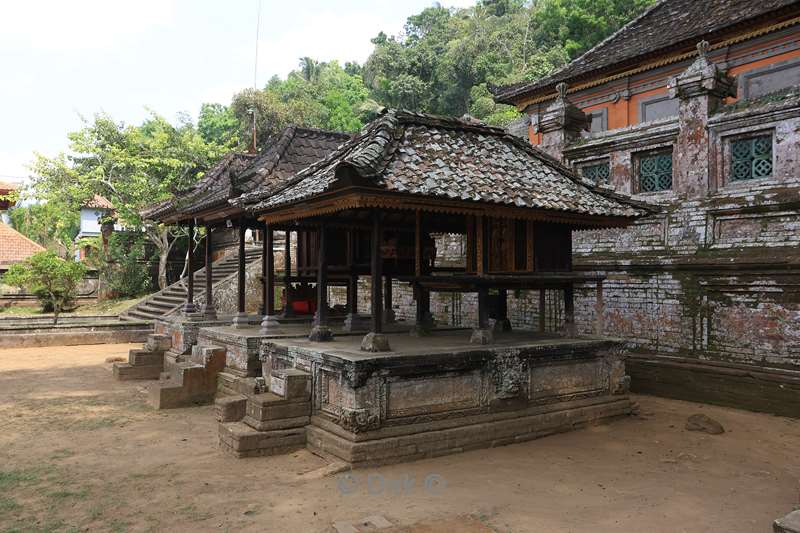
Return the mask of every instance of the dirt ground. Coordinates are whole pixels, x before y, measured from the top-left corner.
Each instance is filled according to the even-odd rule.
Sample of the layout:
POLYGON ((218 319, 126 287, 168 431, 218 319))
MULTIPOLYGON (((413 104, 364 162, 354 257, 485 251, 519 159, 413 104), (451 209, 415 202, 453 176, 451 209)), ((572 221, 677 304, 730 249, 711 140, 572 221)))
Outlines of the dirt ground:
POLYGON ((770 532, 772 520, 789 512, 798 502, 800 421, 684 402, 638 396, 642 414, 606 425, 549 437, 532 442, 382 468, 343 473, 305 450, 286 456, 239 460, 222 455, 216 448, 216 427, 211 406, 156 412, 146 406, 142 383, 115 383, 105 358, 125 355, 132 344, 0 350, 0 531, 256 531, 301 532, 334 531, 351 523, 361 531, 378 531, 378 525, 391 523, 386 532, 679 532, 770 532), (683 430, 687 415, 703 412, 719 420, 728 432, 714 436, 683 430))

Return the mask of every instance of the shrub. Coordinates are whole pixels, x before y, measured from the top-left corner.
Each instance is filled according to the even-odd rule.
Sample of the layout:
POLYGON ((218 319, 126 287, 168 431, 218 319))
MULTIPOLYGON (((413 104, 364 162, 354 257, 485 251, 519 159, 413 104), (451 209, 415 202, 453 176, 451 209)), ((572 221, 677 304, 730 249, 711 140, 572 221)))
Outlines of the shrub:
POLYGON ((32 256, 24 262, 12 265, 3 278, 4 283, 26 289, 37 296, 45 311, 51 310, 54 315, 54 324, 57 324, 59 314, 73 303, 76 295, 78 285, 86 273, 85 267, 81 264, 71 260, 63 260, 51 251, 43 251, 32 256))

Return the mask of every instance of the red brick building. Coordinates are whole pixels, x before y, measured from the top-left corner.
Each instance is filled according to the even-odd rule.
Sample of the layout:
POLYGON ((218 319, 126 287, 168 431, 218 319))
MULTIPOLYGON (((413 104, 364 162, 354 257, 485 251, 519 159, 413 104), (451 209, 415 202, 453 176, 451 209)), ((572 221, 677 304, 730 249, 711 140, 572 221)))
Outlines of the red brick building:
MULTIPOLYGON (((662 207, 660 212, 636 223, 631 229, 576 234, 573 245, 576 268, 607 273, 604 320, 607 332, 633 341, 639 351, 629 364, 635 390, 735 405, 800 416, 800 137, 800 2, 785 0, 744 1, 740 0, 664 0, 562 69, 542 80, 499 88, 496 100, 514 105, 529 116, 530 141, 580 172, 584 179, 662 207)), ((592 322, 591 305, 576 305, 587 312, 582 323, 592 322)), ((591 286, 581 292, 591 298, 591 286)))

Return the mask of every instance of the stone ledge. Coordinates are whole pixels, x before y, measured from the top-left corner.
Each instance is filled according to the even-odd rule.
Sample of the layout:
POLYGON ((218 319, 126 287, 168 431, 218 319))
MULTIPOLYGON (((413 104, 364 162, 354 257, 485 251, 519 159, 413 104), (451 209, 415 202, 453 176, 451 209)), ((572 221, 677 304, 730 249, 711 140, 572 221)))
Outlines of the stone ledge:
POLYGON ((631 413, 632 403, 626 398, 618 401, 572 409, 557 409, 536 415, 469 425, 440 430, 416 433, 399 437, 391 437, 359 442, 352 442, 315 425, 307 426, 308 448, 314 452, 331 454, 355 467, 368 467, 434 457, 476 449, 487 448, 521 442, 560 432, 568 431, 594 423, 604 423, 631 413))
POLYGON ((296 428, 285 430, 261 431, 252 428, 241 422, 225 423, 219 425, 219 443, 222 450, 238 457, 249 457, 281 454, 303 448, 306 442, 306 428, 296 428))

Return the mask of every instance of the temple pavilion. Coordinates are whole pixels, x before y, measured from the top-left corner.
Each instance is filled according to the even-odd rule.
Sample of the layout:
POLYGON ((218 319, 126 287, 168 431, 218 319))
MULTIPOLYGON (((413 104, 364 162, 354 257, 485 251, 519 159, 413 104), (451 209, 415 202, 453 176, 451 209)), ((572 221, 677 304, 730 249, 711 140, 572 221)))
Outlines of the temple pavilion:
POLYGON ((221 449, 239 457, 271 455, 304 447, 355 466, 398 462, 521 441, 630 414, 632 408, 622 354, 624 343, 602 336, 602 276, 572 271, 572 233, 580 230, 625 227, 652 208, 593 185, 522 139, 474 121, 387 109, 353 138, 323 134, 334 146, 300 169, 268 179, 260 171, 281 155, 231 156, 209 174, 218 176, 221 185, 208 183, 149 214, 163 221, 238 228, 240 257, 245 224, 263 233, 262 312, 255 322, 244 313, 245 267, 240 260, 238 276, 238 312, 233 317, 213 316, 213 297, 207 298, 205 313, 195 311, 191 298, 181 316, 158 321, 145 350, 132 350, 130 364, 115 364, 115 376, 161 377, 149 387, 150 403, 159 409, 216 401, 221 449), (559 294, 561 315, 558 329, 511 329, 507 309, 509 291, 539 291, 540 316, 544 316, 544 293, 559 294), (477 319, 474 329, 434 323, 429 310, 433 291, 477 294, 477 319), (597 284, 595 334, 577 334, 574 316, 576 284, 597 284), (414 320, 391 322, 393 286, 412 286, 415 305, 414 320), (462 242, 461 261, 443 265, 439 258, 444 237, 462 242), (282 233, 284 244, 282 268, 276 268, 275 238, 282 233), (331 306, 330 295, 345 291, 346 306, 331 306), (359 294, 359 280, 369 279, 368 299, 359 294))
MULTIPOLYGON (((332 337, 328 314, 328 286, 333 283, 347 286, 348 327, 364 318, 358 310, 358 276, 371 277, 369 332, 363 347, 371 352, 391 349, 383 333, 384 309, 390 309, 392 279, 408 283, 415 289, 416 319, 412 333, 420 335, 430 331, 429 293, 433 291, 473 292, 478 294, 478 326, 471 336, 474 343, 490 343, 496 328, 507 329, 506 291, 552 288, 563 290, 565 331, 574 332, 574 283, 603 280, 571 271, 571 235, 576 230, 625 226, 648 211, 646 206, 597 188, 548 156, 503 130, 470 121, 388 109, 354 138, 283 183, 258 188, 231 201, 231 205, 265 224, 265 257, 269 255, 274 231, 297 232, 297 243, 303 243, 296 277, 285 271, 283 283, 312 282, 316 285, 314 325, 309 338, 322 342, 332 337), (463 267, 437 268, 434 234, 461 234, 467 244, 463 267)), ((274 305, 275 272, 267 268, 265 330, 277 315, 274 305)))

